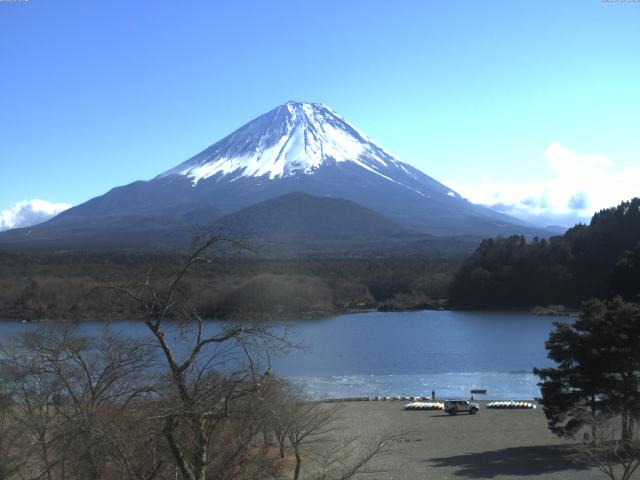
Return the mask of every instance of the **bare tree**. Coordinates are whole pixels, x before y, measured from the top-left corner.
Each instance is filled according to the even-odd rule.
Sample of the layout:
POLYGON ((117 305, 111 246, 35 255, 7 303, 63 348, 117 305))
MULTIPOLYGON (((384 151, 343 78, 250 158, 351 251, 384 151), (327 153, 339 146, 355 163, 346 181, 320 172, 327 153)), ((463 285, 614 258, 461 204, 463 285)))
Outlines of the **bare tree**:
POLYGON ((293 479, 298 480, 302 464, 302 446, 319 442, 326 439, 327 434, 331 432, 334 427, 333 423, 336 418, 338 411, 334 405, 327 405, 316 402, 310 402, 295 398, 285 410, 287 418, 286 423, 287 436, 294 452, 296 462, 293 479))
POLYGON ((595 438, 585 434, 581 442, 576 447, 579 455, 589 464, 594 466, 612 480, 629 480, 640 466, 640 429, 637 424, 630 426, 626 424, 626 419, 614 414, 601 413, 591 422, 596 425, 598 434, 595 438))
POLYGON ((118 477, 134 480, 153 480, 161 477, 171 471, 172 464, 170 454, 160 430, 155 422, 148 421, 152 414, 151 401, 132 402, 129 407, 118 414, 117 420, 108 424, 109 445, 112 459, 111 468, 118 477))
POLYGON ((287 413, 289 404, 292 398, 288 383, 284 380, 276 377, 270 376, 264 383, 260 393, 259 399, 262 405, 262 409, 266 414, 262 421, 263 431, 263 448, 269 448, 269 436, 273 434, 278 444, 278 454, 279 458, 284 459, 286 454, 286 446, 288 437, 287 433, 288 423, 287 413))
POLYGON ((3 345, 2 360, 0 371, 2 384, 11 388, 11 397, 14 402, 10 417, 31 439, 30 446, 22 449, 21 454, 30 471, 32 478, 52 480, 52 470, 60 461, 52 445, 56 442, 59 429, 59 420, 55 414, 54 403, 61 398, 61 387, 55 376, 48 373, 37 355, 30 355, 27 350, 22 348, 22 341, 17 345, 9 346, 3 345))
POLYGON ((137 305, 139 317, 152 335, 163 356, 168 372, 164 400, 155 418, 163 421, 162 430, 178 470, 185 480, 204 480, 208 477, 222 477, 224 471, 232 471, 228 464, 230 457, 237 458, 248 445, 239 445, 235 452, 227 450, 229 435, 244 417, 245 402, 259 391, 270 371, 268 358, 270 350, 283 343, 284 339, 274 335, 264 326, 229 323, 221 328, 207 329, 198 312, 188 307, 188 303, 179 297, 181 285, 187 274, 198 262, 210 262, 224 245, 245 247, 238 242, 214 235, 203 241, 185 261, 176 274, 166 285, 157 286, 150 271, 143 285, 138 288, 111 287, 137 305), (178 326, 184 342, 179 346, 169 340, 168 333, 178 326))
MULTIPOLYGON (((2 367, 2 379, 13 387, 14 417, 34 439, 34 448, 21 452, 25 457, 33 460, 24 471, 33 479, 46 478, 100 478, 118 462, 125 463, 118 446, 116 432, 126 417, 127 425, 142 425, 143 418, 133 415, 135 401, 154 392, 155 383, 150 375, 153 351, 147 343, 130 340, 105 330, 102 335, 90 338, 79 335, 69 328, 26 333, 13 345, 4 349, 2 367)), ((151 442, 147 438, 145 447, 151 442)))
POLYGON ((366 470, 372 459, 390 451, 389 447, 407 433, 386 433, 372 443, 368 444, 361 442, 358 438, 339 435, 342 428, 341 415, 342 409, 340 405, 311 401, 304 397, 301 391, 281 380, 272 384, 269 399, 269 423, 278 441, 280 457, 284 459, 287 440, 295 456, 295 465, 293 473, 293 480, 302 479, 302 467, 304 458, 308 457, 317 468, 312 468, 307 477, 319 480, 345 480, 361 474, 387 472, 387 469, 366 470))
POLYGON ((393 468, 368 468, 371 461, 375 458, 391 452, 391 446, 405 436, 406 432, 399 433, 387 433, 371 444, 364 444, 356 437, 337 438, 331 441, 328 448, 313 455, 314 462, 320 466, 320 473, 314 477, 314 480, 346 480, 361 475, 389 473, 393 468))
POLYGON ((10 479, 18 472, 24 463, 23 453, 29 443, 28 438, 18 424, 12 419, 12 414, 15 404, 10 393, 4 392, 0 392, 0 480, 10 479))

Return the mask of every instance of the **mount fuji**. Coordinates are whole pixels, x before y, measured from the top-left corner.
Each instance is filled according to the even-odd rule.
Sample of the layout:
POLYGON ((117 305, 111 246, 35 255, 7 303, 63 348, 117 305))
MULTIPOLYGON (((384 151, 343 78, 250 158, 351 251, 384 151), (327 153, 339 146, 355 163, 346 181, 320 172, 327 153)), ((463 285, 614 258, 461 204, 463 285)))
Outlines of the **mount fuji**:
MULTIPOLYGON (((300 192, 315 198, 314 212, 339 208, 335 202, 327 203, 323 199, 345 200, 371 212, 366 218, 378 218, 385 223, 386 232, 390 223, 397 227, 392 235, 477 236, 519 234, 544 236, 549 234, 516 219, 470 202, 451 189, 394 156, 325 105, 312 103, 288 102, 248 123, 191 158, 147 181, 139 181, 113 189, 63 213, 38 226, 6 232, 0 235, 0 243, 70 244, 89 245, 95 242, 136 247, 173 241, 193 226, 219 222, 225 224, 225 216, 234 215, 236 224, 238 218, 255 218, 255 215, 237 215, 245 208, 283 196, 290 202, 300 201, 298 196, 289 194, 300 192)), ((282 202, 278 202, 277 217, 266 223, 288 222, 288 216, 282 202)), ((266 207, 257 210, 263 215, 270 216, 272 211, 266 207)), ((350 212, 362 211, 349 207, 350 212)))

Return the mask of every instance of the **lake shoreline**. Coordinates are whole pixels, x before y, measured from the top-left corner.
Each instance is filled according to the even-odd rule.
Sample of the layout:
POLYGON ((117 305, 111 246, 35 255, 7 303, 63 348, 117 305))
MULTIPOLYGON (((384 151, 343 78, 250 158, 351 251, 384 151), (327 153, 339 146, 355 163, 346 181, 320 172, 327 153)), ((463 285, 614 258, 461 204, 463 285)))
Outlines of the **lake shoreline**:
MULTIPOLYGON (((570 308, 551 308, 554 306, 542 307, 538 306, 531 308, 507 309, 500 308, 490 309, 477 309, 453 308, 447 305, 446 300, 430 304, 424 304, 402 307, 386 303, 376 307, 366 308, 346 308, 327 311, 289 312, 269 313, 245 312, 241 320, 250 321, 278 322, 279 321, 322 320, 339 316, 369 313, 405 313, 427 311, 457 312, 461 313, 472 312, 494 312, 520 314, 530 314, 541 317, 571 317, 579 314, 581 310, 570 308)), ((37 319, 22 318, 18 319, 15 315, 0 311, 0 322, 8 322, 46 324, 58 323, 65 324, 89 322, 120 322, 133 320, 128 316, 101 317, 83 320, 68 318, 43 318, 37 319)), ((239 320, 240 315, 231 315, 212 318, 204 318, 205 321, 234 321, 239 320)))

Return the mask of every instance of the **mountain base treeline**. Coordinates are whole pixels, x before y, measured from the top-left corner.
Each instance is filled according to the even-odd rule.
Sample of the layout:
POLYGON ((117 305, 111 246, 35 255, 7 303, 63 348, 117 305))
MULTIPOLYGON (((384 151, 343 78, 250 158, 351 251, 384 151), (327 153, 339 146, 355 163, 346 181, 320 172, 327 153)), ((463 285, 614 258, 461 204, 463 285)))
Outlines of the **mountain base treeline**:
MULTIPOLYGON (((276 317, 311 318, 358 310, 401 310, 423 308, 438 308, 443 304, 448 286, 459 266, 460 259, 375 259, 339 259, 289 260, 234 258, 199 265, 190 272, 178 293, 184 301, 206 318, 271 318, 276 317)), ((149 280, 161 290, 184 260, 181 256, 157 255, 92 254, 35 254, 0 252, 0 318, 19 320, 109 320, 133 318, 137 308, 118 295, 112 287, 126 287, 149 280)))
POLYGON ((580 224, 568 230, 564 235, 540 240, 527 241, 521 236, 484 240, 474 253, 465 261, 449 287, 448 297, 450 305, 456 308, 529 308, 539 305, 564 305, 576 307, 583 301, 593 298, 608 298, 619 296, 628 301, 638 302, 640 298, 640 198, 635 198, 616 207, 600 211, 594 215, 589 225, 580 224))

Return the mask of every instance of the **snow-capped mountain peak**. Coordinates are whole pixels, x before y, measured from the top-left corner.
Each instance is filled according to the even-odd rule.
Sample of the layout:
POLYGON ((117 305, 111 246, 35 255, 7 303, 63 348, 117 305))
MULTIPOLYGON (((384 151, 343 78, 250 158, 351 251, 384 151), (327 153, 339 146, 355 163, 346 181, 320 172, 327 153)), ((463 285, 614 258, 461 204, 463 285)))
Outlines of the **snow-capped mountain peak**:
MULTIPOLYGON (((403 240, 401 231, 385 227, 375 232, 389 232, 389 247, 397 248, 397 241, 415 243, 414 234, 495 236, 523 232, 514 219, 469 202, 443 184, 390 154, 325 105, 312 103, 288 102, 257 118, 178 166, 148 181, 138 181, 114 188, 104 194, 63 212, 47 222, 37 231, 30 229, 26 235, 33 244, 61 241, 60 246, 83 238, 83 245, 95 246, 97 239, 119 239, 136 248, 143 242, 167 246, 186 233, 188 225, 206 225, 220 221, 222 225, 272 233, 271 239, 281 235, 288 222, 295 225, 310 225, 309 218, 322 218, 325 226, 342 220, 346 210, 355 215, 350 221, 356 230, 357 242, 366 241, 371 232, 361 220, 380 215, 412 235, 403 240), (234 215, 252 206, 251 215, 234 215), (305 195, 317 198, 306 202, 305 195), (248 218, 252 219, 248 225, 241 224, 248 218), (327 198, 340 200, 327 203, 327 198), (264 203, 279 198, 276 203, 264 203)), ((339 249, 353 240, 354 229, 328 229, 322 226, 312 240, 338 238, 339 249), (342 232, 351 240, 343 244, 342 232)), ((295 237, 307 246, 307 237, 295 237)), ((20 243, 28 238, 18 233, 20 243)))
POLYGON ((328 107, 322 104, 290 101, 248 123, 210 147, 174 168, 160 175, 160 177, 177 174, 189 177, 195 186, 199 181, 218 175, 234 178, 247 177, 265 177, 272 179, 303 174, 313 174, 323 165, 345 162, 352 162, 369 171, 395 183, 400 183, 388 175, 389 167, 401 169, 406 176, 408 166, 376 144, 328 107))

